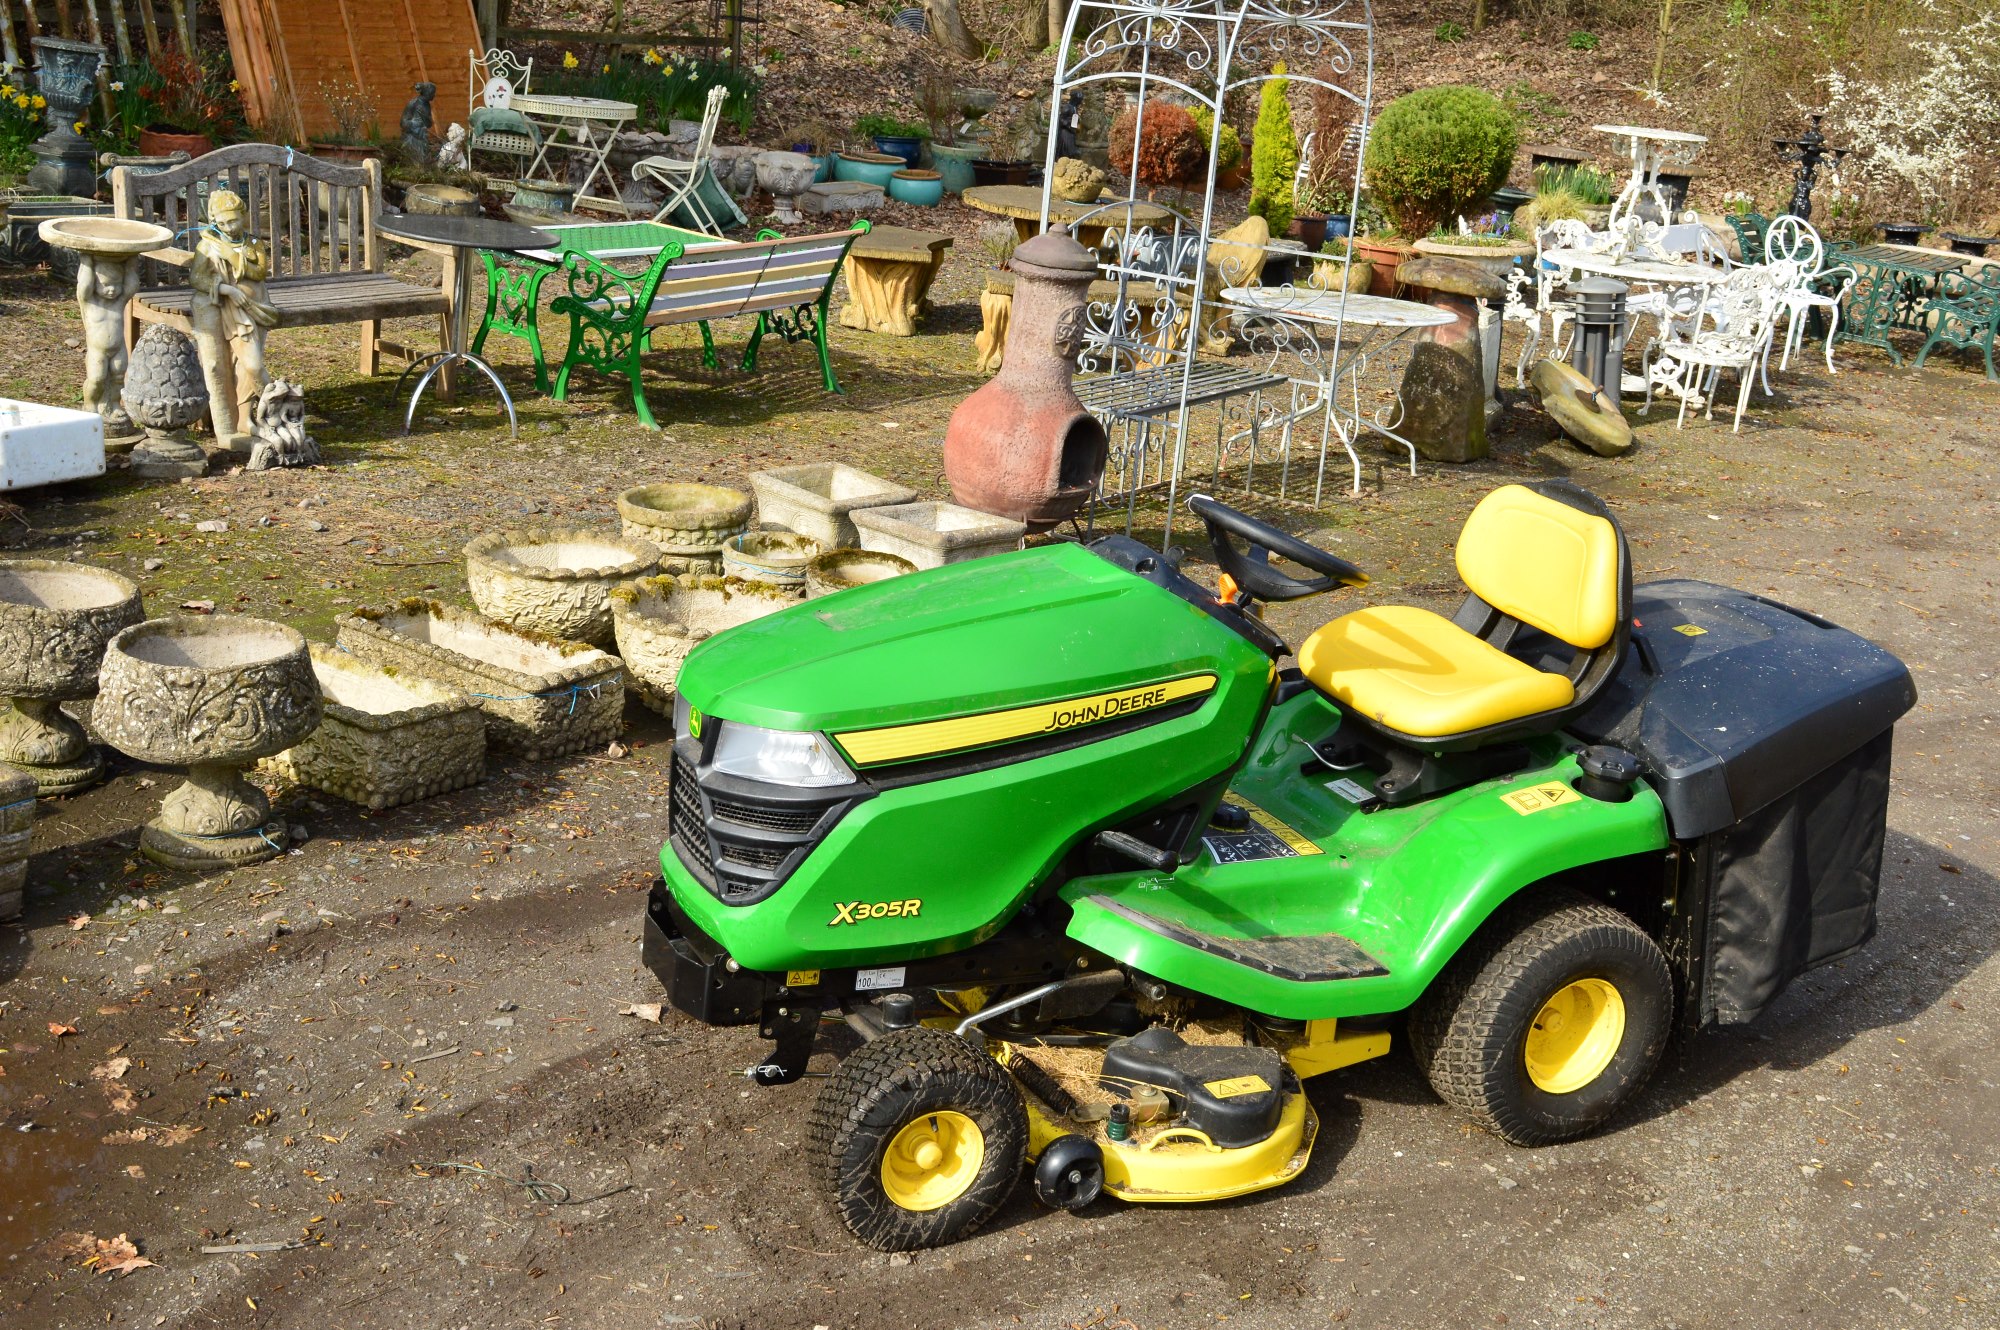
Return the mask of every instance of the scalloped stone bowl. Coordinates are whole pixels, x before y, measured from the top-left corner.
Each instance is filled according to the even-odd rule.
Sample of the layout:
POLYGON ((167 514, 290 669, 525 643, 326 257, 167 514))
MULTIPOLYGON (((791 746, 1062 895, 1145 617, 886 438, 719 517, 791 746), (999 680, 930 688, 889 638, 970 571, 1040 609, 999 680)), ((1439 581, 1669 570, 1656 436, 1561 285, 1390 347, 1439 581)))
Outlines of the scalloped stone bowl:
POLYGON ((485 773, 485 723, 473 700, 457 690, 427 678, 375 664, 329 646, 313 642, 309 651, 326 712, 321 726, 302 743, 266 760, 265 765, 276 774, 373 809, 397 806, 477 784, 485 773))
POLYGON ((465 545, 469 589, 476 606, 487 616, 518 628, 603 647, 613 640, 608 593, 618 582, 652 573, 659 566, 659 551, 650 543, 587 529, 555 529, 529 532, 511 531, 482 536, 465 545))
POLYGON ((88 697, 96 692, 99 668, 109 639, 144 618, 138 587, 116 572, 79 563, 26 559, 0 561, 0 697, 12 699, 12 710, 0 712, 0 760, 22 767, 35 778, 40 795, 70 794, 87 787, 102 775, 102 758, 78 724, 59 709, 60 700, 88 697))
POLYGON ((722 566, 724 575, 755 582, 767 582, 802 589, 807 565, 822 552, 822 546, 811 538, 788 531, 769 530, 748 532, 731 538, 722 547, 722 566))
POLYGON ((763 617, 801 602, 798 587, 709 575, 681 574, 640 579, 619 585, 611 594, 617 650, 626 667, 628 684, 646 706, 664 715, 671 712, 678 670, 692 648, 720 631, 763 617))
POLYGON ((283 852, 286 832, 282 822, 267 823, 268 799, 240 776, 240 767, 298 744, 320 724, 323 706, 303 637, 287 625, 234 615, 228 618, 174 617, 150 620, 122 630, 107 645, 92 722, 107 742, 141 761, 188 767, 188 782, 162 800, 161 814, 142 831, 140 850, 156 862, 197 870, 259 862, 283 852))
POLYGON ((644 485, 623 491, 616 500, 624 537, 649 542, 661 551, 663 573, 720 571, 720 548, 727 539, 746 530, 753 507, 751 496, 732 488, 696 483, 667 482, 644 485))
POLYGON ((806 570, 805 591, 807 599, 816 599, 855 587, 915 572, 917 568, 909 560, 894 554, 853 548, 827 550, 811 561, 806 570))

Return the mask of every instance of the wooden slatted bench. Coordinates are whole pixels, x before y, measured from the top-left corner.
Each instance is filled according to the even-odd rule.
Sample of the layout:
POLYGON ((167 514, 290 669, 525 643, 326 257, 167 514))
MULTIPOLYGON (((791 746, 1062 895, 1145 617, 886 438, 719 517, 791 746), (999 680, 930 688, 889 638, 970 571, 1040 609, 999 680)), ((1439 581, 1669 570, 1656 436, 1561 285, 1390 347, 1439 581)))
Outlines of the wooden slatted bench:
POLYGON ((678 242, 667 243, 643 274, 626 274, 591 254, 570 251, 565 258, 568 292, 551 302, 551 311, 570 318, 570 341, 551 396, 564 401, 571 373, 579 364, 630 382, 635 413, 643 427, 658 429, 643 392, 640 357, 649 348, 652 328, 691 323, 700 325, 705 365, 717 366, 710 321, 754 314, 758 320, 741 357, 743 370, 754 371, 760 343, 767 333, 776 333, 788 343, 811 341, 817 352, 825 389, 842 392, 831 366, 826 339, 829 300, 850 246, 871 228, 864 219, 849 230, 791 237, 767 229, 753 241, 683 249, 678 242))
POLYGON ((380 209, 381 166, 375 160, 352 166, 319 160, 279 145, 249 143, 226 146, 164 171, 141 176, 122 166, 112 172, 114 208, 118 216, 155 222, 176 232, 176 245, 150 253, 142 269, 142 287, 128 304, 127 342, 135 341, 139 322, 160 322, 189 333, 193 291, 185 282, 185 270, 193 261, 193 233, 205 220, 205 201, 212 191, 229 188, 245 201, 251 236, 270 244, 273 271, 265 292, 282 328, 357 323, 362 327, 359 367, 363 375, 376 373, 382 353, 409 359, 423 353, 383 339, 380 324, 390 318, 436 315, 442 321, 448 302, 444 290, 407 282, 383 272, 376 222, 380 209))

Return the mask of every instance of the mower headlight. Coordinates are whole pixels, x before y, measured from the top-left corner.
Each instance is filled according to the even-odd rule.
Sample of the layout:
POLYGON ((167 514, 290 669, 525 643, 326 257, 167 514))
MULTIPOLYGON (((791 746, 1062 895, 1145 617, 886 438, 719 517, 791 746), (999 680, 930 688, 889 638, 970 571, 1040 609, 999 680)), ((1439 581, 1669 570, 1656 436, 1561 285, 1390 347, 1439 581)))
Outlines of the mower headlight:
POLYGON ((816 733, 773 730, 730 722, 721 724, 713 752, 712 767, 716 772, 777 784, 802 787, 822 787, 849 784, 855 777, 826 739, 816 733))

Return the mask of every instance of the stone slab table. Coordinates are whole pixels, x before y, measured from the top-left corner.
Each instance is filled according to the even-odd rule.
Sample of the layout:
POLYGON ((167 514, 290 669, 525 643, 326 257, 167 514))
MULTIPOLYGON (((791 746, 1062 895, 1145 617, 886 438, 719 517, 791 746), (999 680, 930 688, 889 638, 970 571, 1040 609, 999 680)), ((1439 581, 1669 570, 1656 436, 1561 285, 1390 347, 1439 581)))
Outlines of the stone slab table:
POLYGON ((891 225, 877 226, 850 245, 844 273, 850 298, 839 316, 842 327, 902 337, 914 336, 916 320, 929 309, 928 293, 953 241, 946 234, 891 225))
MULTIPOLYGON (((1068 226, 1073 237, 1087 248, 1101 249, 1106 231, 1112 228, 1160 227, 1170 223, 1174 215, 1167 207, 1147 202, 1106 196, 1087 204, 1049 197, 1048 224, 1068 226)), ((1011 219, 1023 244, 1041 230, 1043 191, 1040 187, 1012 185, 975 186, 963 192, 963 202, 976 209, 1011 219)))

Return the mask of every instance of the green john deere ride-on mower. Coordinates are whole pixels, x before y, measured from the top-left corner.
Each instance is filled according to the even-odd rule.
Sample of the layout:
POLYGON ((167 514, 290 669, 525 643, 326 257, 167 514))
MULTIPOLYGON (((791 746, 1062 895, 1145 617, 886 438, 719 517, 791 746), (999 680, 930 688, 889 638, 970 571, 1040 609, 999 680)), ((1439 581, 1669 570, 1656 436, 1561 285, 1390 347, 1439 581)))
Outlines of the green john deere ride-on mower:
POLYGON ((845 1021, 864 1040, 823 1086, 811 1123, 810 1166, 848 1228, 876 1248, 933 1246, 969 1234, 998 1207, 1030 1161, 1038 1197, 1074 1209, 1105 1192, 1130 1201, 1188 1202, 1271 1188, 1300 1174, 1318 1127, 1301 1080, 1385 1053, 1400 1030, 1438 1095, 1512 1143, 1542 1145, 1590 1132, 1642 1086, 1674 1028, 1751 1019, 1801 970, 1845 955, 1873 933, 1893 726, 1916 694, 1897 659, 1836 625, 1759 597, 1689 580, 1632 586, 1627 545, 1608 509, 1574 485, 1499 488, 1477 504, 1456 547, 1468 596, 1452 620, 1409 606, 1364 607, 1327 623, 1291 653, 1257 607, 1366 582, 1354 565, 1203 496, 1190 501, 1213 541, 1221 589, 1199 587, 1166 555, 1123 536, 1027 549, 845 591, 724 632, 693 650, 681 671, 664 876, 649 898, 643 954, 679 1009, 711 1024, 757 1024, 776 1046, 750 1076, 769 1085, 801 1077, 823 1022, 845 1021))

